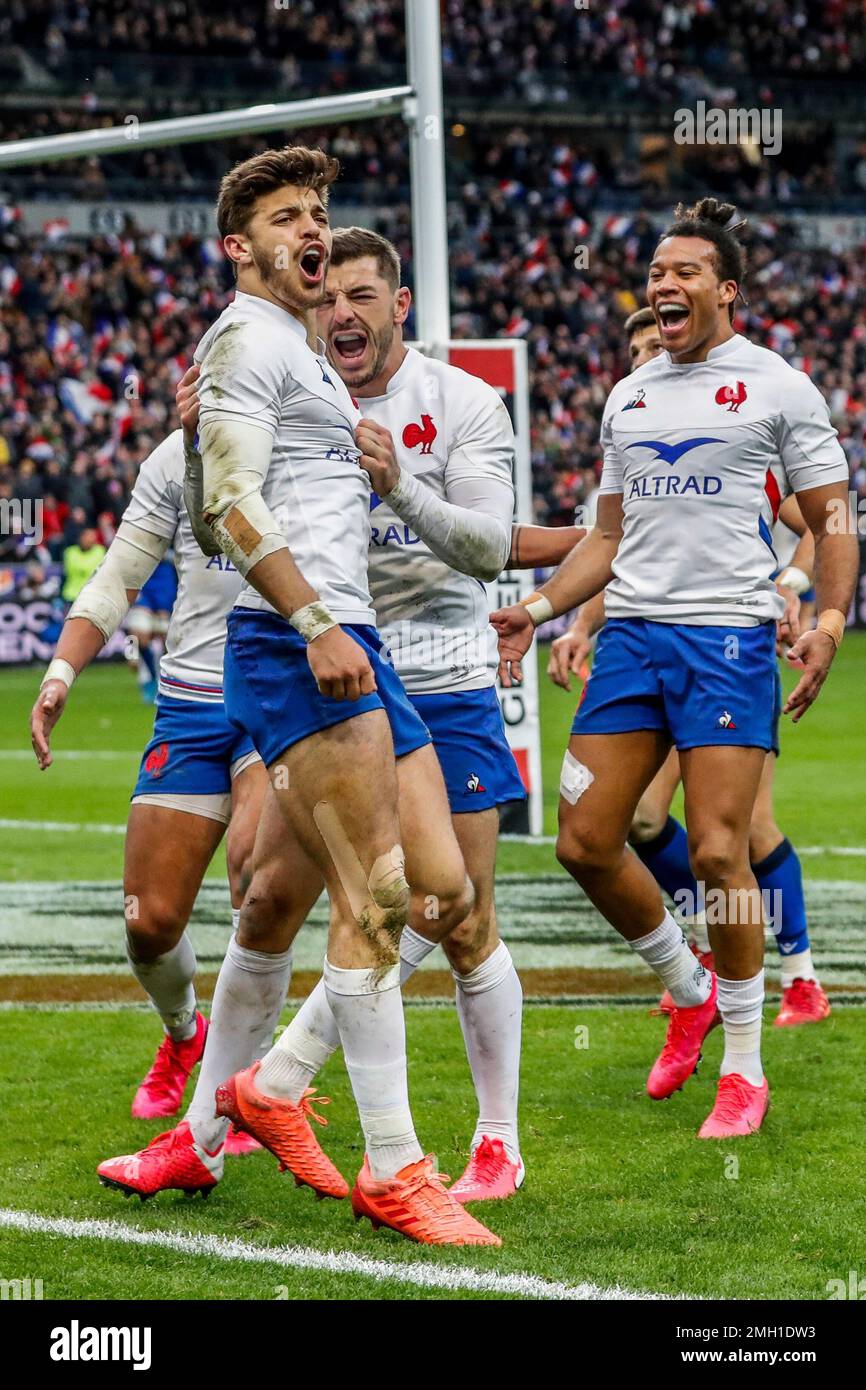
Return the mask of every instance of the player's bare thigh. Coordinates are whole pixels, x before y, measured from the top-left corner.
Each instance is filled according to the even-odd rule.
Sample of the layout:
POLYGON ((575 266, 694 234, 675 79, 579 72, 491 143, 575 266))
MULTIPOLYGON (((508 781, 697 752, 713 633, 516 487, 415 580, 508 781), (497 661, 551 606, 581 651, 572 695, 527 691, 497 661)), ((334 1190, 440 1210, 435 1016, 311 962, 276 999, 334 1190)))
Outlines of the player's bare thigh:
POLYGON ((322 872, 299 843, 292 824, 285 814, 265 774, 266 785, 252 853, 252 876, 241 910, 238 928, 238 942, 244 948, 269 953, 281 953, 287 951, 324 888, 322 872))
POLYGON ((399 759, 397 763, 401 839, 406 857, 406 874, 411 890, 410 926, 430 940, 440 940, 466 917, 472 906, 473 892, 453 823, 440 764, 431 743, 399 759))
POLYGON ((671 748, 662 766, 639 800, 629 833, 629 842, 634 845, 656 838, 664 828, 670 811, 670 806, 681 777, 679 755, 676 748, 671 748))
POLYGON ((620 855, 639 800, 667 758, 670 746, 669 736, 659 731, 648 730, 614 734, 571 735, 567 757, 564 761, 560 782, 558 856, 577 855, 579 859, 620 855))
POLYGON ((129 813, 125 846, 124 877, 125 911, 127 932, 137 957, 145 961, 171 950, 179 941, 188 921, 206 870, 225 831, 224 821, 186 811, 149 804, 132 804, 129 813))
POLYGON ((348 969, 380 966, 397 957, 399 937, 408 909, 408 894, 391 908, 370 912, 373 892, 384 897, 401 852, 397 778, 390 726, 384 709, 359 714, 339 724, 313 734, 288 748, 268 769, 272 787, 300 845, 318 867, 327 885, 331 914, 327 956, 333 965, 348 969))
POLYGON ((262 762, 256 758, 233 777, 231 789, 231 818, 227 835, 226 848, 227 867, 233 907, 240 907, 251 878, 253 852, 259 820, 265 795, 269 785, 267 772, 262 762))

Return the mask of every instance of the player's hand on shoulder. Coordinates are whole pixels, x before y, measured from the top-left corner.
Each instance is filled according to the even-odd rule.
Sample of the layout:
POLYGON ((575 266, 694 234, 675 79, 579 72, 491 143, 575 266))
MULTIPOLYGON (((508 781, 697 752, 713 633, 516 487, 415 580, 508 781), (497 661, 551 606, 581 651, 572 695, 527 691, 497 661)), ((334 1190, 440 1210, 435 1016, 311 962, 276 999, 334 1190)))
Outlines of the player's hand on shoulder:
POLYGON ((792 722, 798 722, 814 702, 829 672, 836 650, 834 641, 828 634, 817 629, 803 633, 786 654, 789 663, 801 669, 803 673, 797 685, 788 697, 782 712, 792 715, 792 722))
POLYGON ((551 644, 547 673, 552 682, 567 691, 571 689, 571 676, 579 676, 591 650, 591 638, 584 632, 571 629, 551 644))
POLYGON ((491 612, 490 622, 498 634, 499 664, 499 678, 503 687, 508 688, 523 681, 521 661, 531 645, 535 629, 525 605, 517 604, 491 612))
POLYGON ((399 478, 400 467, 396 457, 392 436, 387 429, 373 420, 365 417, 361 419, 356 429, 356 444, 361 452, 360 466, 368 473, 374 491, 380 497, 385 497, 395 486, 399 478))
POLYGON ((321 694, 337 699, 355 700, 376 690, 376 682, 371 664, 363 648, 339 626, 331 628, 307 645, 307 659, 321 694))
POLYGON ((192 447, 199 417, 199 401, 197 384, 200 374, 199 364, 193 364, 184 374, 177 386, 175 399, 186 443, 192 447))
POLYGON ((64 710, 68 692, 68 688, 63 680, 52 679, 41 687, 31 712, 30 720, 31 742, 40 770, 45 770, 54 762, 50 749, 50 734, 64 710))

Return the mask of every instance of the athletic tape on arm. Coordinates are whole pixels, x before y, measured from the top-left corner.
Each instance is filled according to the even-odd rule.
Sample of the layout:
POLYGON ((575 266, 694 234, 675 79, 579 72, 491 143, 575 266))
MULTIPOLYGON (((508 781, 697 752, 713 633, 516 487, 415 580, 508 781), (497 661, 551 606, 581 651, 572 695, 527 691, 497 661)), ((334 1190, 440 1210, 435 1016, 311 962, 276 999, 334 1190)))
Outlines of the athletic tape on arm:
POLYGON ((199 432, 203 467, 202 518, 222 550, 244 577, 265 557, 288 546, 272 513, 262 497, 261 487, 269 468, 273 439, 268 431, 239 418, 227 418, 216 414, 201 423, 199 432))
POLYGON ((135 524, 122 520, 115 536, 102 563, 84 586, 70 608, 67 618, 86 618, 98 629, 107 643, 123 620, 129 608, 127 590, 140 590, 168 549, 169 540, 144 530, 135 524))
POLYGON ((482 477, 462 480, 450 489, 456 501, 447 501, 439 497, 423 482, 402 469, 397 484, 385 499, 394 512, 413 529, 435 555, 455 570, 485 581, 495 580, 506 565, 510 551, 513 507, 513 493, 510 487, 497 479, 482 477))

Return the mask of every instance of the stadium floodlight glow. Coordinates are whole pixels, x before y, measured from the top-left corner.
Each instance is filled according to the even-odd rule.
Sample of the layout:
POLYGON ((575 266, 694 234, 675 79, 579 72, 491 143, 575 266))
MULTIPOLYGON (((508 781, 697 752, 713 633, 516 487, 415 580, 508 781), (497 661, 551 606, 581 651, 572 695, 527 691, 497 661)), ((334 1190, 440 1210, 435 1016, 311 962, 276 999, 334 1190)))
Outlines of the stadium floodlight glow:
POLYGON ((300 127, 352 119, 368 119, 401 112, 407 99, 414 94, 410 86, 398 86, 361 93, 260 105, 232 110, 148 122, 130 121, 120 126, 0 143, 0 168, 29 164, 46 160, 53 161, 220 138, 285 126, 300 127))

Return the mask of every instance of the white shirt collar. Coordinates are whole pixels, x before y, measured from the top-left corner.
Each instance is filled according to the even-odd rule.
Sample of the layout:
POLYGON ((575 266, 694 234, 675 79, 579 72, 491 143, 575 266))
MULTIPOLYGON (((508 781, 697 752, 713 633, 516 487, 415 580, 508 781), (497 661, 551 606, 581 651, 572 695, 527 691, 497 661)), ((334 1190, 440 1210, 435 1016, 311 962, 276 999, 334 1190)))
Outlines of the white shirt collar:
MULTIPOLYGON (((289 311, 281 306, 261 297, 236 290, 233 302, 240 308, 248 309, 254 306, 260 311, 276 319, 293 330, 306 342, 307 330, 303 322, 289 311)), ((321 339, 317 339, 320 353, 324 351, 324 345, 321 339)))
POLYGON ((738 352, 743 346, 746 340, 739 334, 734 334, 731 338, 718 345, 709 351, 705 360, 701 362, 687 363, 678 363, 671 360, 670 353, 665 351, 664 355, 670 368, 679 371, 687 371, 710 363, 714 364, 738 352))

